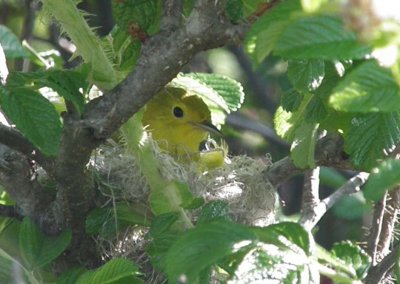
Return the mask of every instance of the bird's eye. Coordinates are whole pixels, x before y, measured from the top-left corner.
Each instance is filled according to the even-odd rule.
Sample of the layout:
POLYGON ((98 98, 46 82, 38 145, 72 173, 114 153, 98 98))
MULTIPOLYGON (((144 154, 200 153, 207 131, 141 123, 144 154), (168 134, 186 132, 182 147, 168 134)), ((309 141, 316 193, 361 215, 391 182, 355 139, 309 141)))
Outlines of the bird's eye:
POLYGON ((184 112, 183 112, 182 108, 181 108, 177 106, 173 108, 173 112, 174 116, 178 118, 182 118, 184 116, 184 112))

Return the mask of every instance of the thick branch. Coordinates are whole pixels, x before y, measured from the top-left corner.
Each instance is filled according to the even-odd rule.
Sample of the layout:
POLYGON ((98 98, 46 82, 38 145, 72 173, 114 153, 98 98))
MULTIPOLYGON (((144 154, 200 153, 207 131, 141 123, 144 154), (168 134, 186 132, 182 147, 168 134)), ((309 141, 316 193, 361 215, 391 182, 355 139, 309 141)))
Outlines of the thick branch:
POLYGON ((315 215, 314 208, 317 207, 320 202, 319 195, 319 178, 320 168, 318 167, 311 170, 306 171, 304 178, 303 196, 302 209, 302 215, 299 222, 308 231, 312 229, 314 225, 312 216, 315 215))
POLYGON ((86 114, 86 122, 90 128, 93 128, 95 137, 101 139, 107 138, 145 104, 151 97, 176 76, 181 69, 197 52, 221 46, 238 36, 242 36, 245 29, 241 26, 237 27, 232 25, 225 17, 222 9, 224 1, 216 1, 199 1, 198 5, 194 8, 185 25, 171 33, 161 33, 145 42, 142 47, 142 53, 138 61, 134 72, 109 93, 91 102, 88 106, 86 114))

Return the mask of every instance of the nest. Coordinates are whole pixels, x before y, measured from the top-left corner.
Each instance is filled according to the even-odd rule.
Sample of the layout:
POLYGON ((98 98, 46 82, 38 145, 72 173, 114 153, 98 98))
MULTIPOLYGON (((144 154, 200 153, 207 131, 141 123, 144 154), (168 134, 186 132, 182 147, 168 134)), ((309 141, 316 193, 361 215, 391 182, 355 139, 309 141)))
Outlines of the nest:
MULTIPOLYGON (((195 162, 183 164, 176 162, 170 155, 160 150, 156 144, 150 140, 154 154, 159 162, 159 169, 162 176, 169 181, 177 180, 188 184, 192 192, 196 196, 203 197, 205 201, 222 200, 228 204, 230 216, 236 222, 249 225, 266 226, 275 222, 275 216, 278 205, 278 200, 276 191, 263 175, 263 171, 271 164, 271 159, 267 156, 263 159, 255 159, 245 156, 236 156, 231 158, 230 162, 219 168, 204 172, 200 172, 195 162)), ((122 145, 107 145, 97 150, 91 161, 91 168, 99 184, 99 189, 102 194, 103 206, 116 202, 120 202, 148 204, 148 198, 150 190, 145 178, 141 172, 140 166, 134 156, 128 153, 122 145)), ((147 283, 161 283, 160 275, 155 274, 149 263, 149 257, 145 254, 147 228, 139 227, 129 228, 113 241, 98 239, 99 248, 106 259, 122 256, 134 259, 136 263, 140 265, 147 278, 147 283)), ((191 210, 190 215, 194 224, 199 210, 191 210)))

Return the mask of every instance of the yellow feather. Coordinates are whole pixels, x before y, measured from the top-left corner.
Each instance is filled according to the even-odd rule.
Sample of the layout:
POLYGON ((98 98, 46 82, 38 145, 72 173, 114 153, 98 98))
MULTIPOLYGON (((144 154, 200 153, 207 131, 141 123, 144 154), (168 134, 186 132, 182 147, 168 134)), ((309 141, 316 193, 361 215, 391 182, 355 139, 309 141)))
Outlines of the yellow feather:
POLYGON ((189 93, 183 89, 171 87, 165 87, 162 91, 155 96, 147 105, 143 117, 142 122, 146 130, 151 133, 153 139, 156 140, 161 149, 168 151, 171 155, 182 161, 193 160, 198 160, 200 156, 200 145, 207 140, 209 133, 218 131, 211 123, 211 113, 207 106, 199 96, 189 93))

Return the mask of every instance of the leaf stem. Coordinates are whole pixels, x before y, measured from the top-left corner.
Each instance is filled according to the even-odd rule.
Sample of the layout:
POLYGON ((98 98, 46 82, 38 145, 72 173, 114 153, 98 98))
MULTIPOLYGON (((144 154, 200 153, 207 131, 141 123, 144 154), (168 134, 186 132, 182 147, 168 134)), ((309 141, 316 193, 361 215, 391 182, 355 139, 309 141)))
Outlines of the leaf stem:
POLYGON ((91 71, 89 75, 92 82, 101 88, 106 89, 112 89, 117 83, 117 78, 116 73, 101 44, 100 40, 87 23, 84 18, 84 14, 77 8, 74 0, 42 0, 45 10, 52 15, 59 23, 63 31, 67 33, 77 47, 78 55, 81 55, 85 62, 91 65, 91 71))

